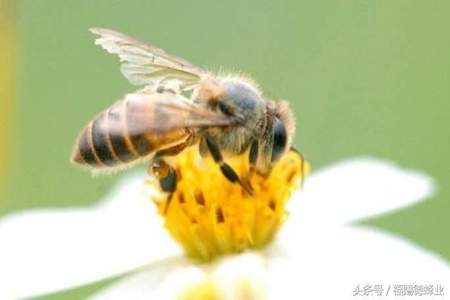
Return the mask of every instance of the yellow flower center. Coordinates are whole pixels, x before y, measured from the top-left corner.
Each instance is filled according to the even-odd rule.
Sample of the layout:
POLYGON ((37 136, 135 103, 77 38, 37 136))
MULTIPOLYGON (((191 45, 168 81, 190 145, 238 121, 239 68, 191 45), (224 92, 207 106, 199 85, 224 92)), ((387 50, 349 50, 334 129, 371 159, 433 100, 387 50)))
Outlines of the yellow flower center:
MULTIPOLYGON (((153 199, 165 221, 165 226, 174 239, 181 244, 189 256, 203 260, 209 260, 218 255, 241 252, 246 249, 262 247, 271 241, 287 215, 285 204, 293 190, 299 186, 303 175, 309 173, 309 166, 298 153, 291 151, 282 157, 274 166, 270 174, 264 176, 255 172, 250 176, 249 180, 254 190, 255 195, 251 196, 244 192, 240 185, 229 182, 222 174, 219 168, 211 158, 200 158, 196 149, 192 148, 183 152, 177 159, 176 166, 178 181, 176 189, 172 194, 162 193, 159 198, 153 199)), ((248 154, 239 156, 227 157, 226 160, 240 176, 244 177, 249 174, 248 154)), ((149 184, 157 186, 155 180, 148 180, 149 184)))

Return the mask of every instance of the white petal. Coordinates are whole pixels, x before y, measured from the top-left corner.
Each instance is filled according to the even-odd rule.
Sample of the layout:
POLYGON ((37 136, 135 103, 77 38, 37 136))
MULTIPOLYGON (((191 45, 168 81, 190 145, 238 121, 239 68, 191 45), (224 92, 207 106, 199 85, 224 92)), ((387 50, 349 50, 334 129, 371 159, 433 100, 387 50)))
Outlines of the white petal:
POLYGON ((162 275, 157 270, 148 268, 144 271, 131 276, 111 285, 90 298, 92 300, 109 300, 116 299, 139 300, 156 299, 161 300, 184 299, 188 292, 194 291, 199 294, 201 289, 209 285, 212 289, 213 296, 220 295, 220 299, 227 300, 252 299, 265 299, 268 285, 267 267, 266 260, 263 256, 253 253, 245 253, 243 254, 230 256, 220 259, 208 264, 195 265, 186 261, 173 266, 162 275), (155 273, 161 278, 160 282, 155 284, 155 273))
POLYGON ((437 256, 398 237, 371 229, 334 228, 324 228, 316 231, 305 230, 296 238, 291 237, 290 245, 278 245, 264 252, 248 253, 230 256, 207 265, 193 266, 186 262, 166 272, 159 284, 154 282, 155 270, 151 269, 124 279, 112 285, 96 295, 95 300, 125 299, 131 300, 150 299, 176 299, 187 289, 207 280, 213 280, 222 299, 240 299, 237 295, 252 296, 248 299, 353 299, 353 292, 357 285, 380 284, 386 289, 397 284, 421 285, 430 284, 441 284, 447 292, 450 287, 450 268, 447 263, 437 256))
POLYGON ((143 191, 143 176, 134 176, 122 181, 105 200, 91 207, 66 209, 44 209, 21 212, 0 220, 0 240, 2 245, 0 249, 0 299, 18 298, 45 293, 88 283, 125 272, 157 260, 181 254, 178 247, 163 230, 162 220, 158 217, 155 208, 143 191))
POLYGON ((393 163, 372 158, 358 158, 338 163, 315 172, 306 180, 304 188, 301 192, 295 193, 289 204, 292 218, 310 220, 314 222, 346 222, 374 216, 413 204, 431 195, 434 190, 434 181, 428 176, 420 172, 402 169, 393 163))
POLYGON ((157 300, 169 299, 174 295, 179 293, 190 285, 200 282, 205 279, 205 274, 202 269, 191 265, 180 257, 178 260, 168 260, 156 265, 155 264, 144 268, 139 272, 130 275, 110 285, 88 298, 91 300, 110 300, 115 299, 140 300, 159 299, 157 300))
MULTIPOLYGON (((191 287, 197 286, 206 280, 207 275, 202 268, 192 265, 186 265, 179 269, 167 272, 165 277, 161 284, 155 287, 149 297, 136 298, 132 296, 127 300, 145 300, 149 299, 168 300, 178 299, 176 297, 181 295, 191 287)), ((132 291, 134 292, 129 294, 134 296, 135 286, 131 285, 128 282, 127 287, 134 287, 128 291, 132 291)), ((110 299, 125 299, 116 295, 110 299)), ((141 281, 139 285, 143 286, 147 283, 141 281)))
POLYGON ((91 296, 89 300, 111 300, 115 299, 140 300, 156 299, 160 300, 173 299, 191 286, 198 284, 206 280, 206 274, 202 268, 192 265, 185 261, 180 260, 179 262, 167 265, 162 265, 158 268, 145 268, 142 272, 138 272, 114 283, 91 296))
POLYGON ((273 299, 352 299, 354 290, 358 284, 362 287, 367 284, 373 285, 380 284, 386 289, 390 286, 393 290, 394 285, 403 284, 410 285, 441 284, 448 293, 450 289, 450 266, 441 258, 436 255, 405 240, 390 234, 372 229, 334 228, 329 227, 318 230, 310 230, 299 233, 299 238, 295 239, 291 236, 291 243, 271 250, 273 254, 270 267, 273 299))

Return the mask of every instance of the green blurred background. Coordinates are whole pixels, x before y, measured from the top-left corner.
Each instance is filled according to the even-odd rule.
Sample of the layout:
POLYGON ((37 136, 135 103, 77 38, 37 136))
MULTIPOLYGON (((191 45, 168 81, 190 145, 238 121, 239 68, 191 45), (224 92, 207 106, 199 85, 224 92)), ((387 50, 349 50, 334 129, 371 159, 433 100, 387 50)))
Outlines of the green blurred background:
MULTIPOLYGON (((157 45, 212 70, 242 71, 255 77, 268 95, 288 99, 294 108, 298 121, 296 143, 316 169, 331 162, 359 155, 370 155, 395 161, 404 167, 423 170, 435 177, 439 185, 439 192, 431 200, 393 214, 372 220, 368 223, 397 233, 450 259, 449 219, 450 143, 450 4, 449 0, 433 1, 406 0, 296 1, 98 1, 39 1, 26 0, 17 2, 16 7, 0 6, 9 23, 17 25, 2 33, 5 49, 14 49, 16 39, 18 50, 8 54, 10 64, 15 61, 11 58, 16 52, 18 72, 14 102, 2 98, 0 135, 6 135, 0 149, 1 182, 0 215, 35 207, 86 205, 96 201, 113 185, 117 177, 92 177, 69 164, 68 158, 77 133, 91 117, 134 88, 121 76, 117 59, 93 44, 94 37, 87 31, 90 26, 101 26, 116 29, 157 45)), ((41 298, 46 299, 80 299, 104 283, 41 298)), ((3 94, 15 84, 1 77, 3 94)), ((4 62, 2 74, 12 74, 4 62)))

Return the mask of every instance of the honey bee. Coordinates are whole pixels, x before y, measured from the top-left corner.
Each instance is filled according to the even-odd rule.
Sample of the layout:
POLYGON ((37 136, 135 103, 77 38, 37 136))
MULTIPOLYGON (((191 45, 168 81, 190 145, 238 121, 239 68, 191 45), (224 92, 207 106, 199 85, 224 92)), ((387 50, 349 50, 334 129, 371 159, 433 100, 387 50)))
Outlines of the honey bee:
POLYGON ((251 79, 237 75, 223 75, 214 74, 183 59, 170 54, 159 48, 144 43, 126 35, 109 29, 92 28, 91 32, 99 36, 95 42, 109 52, 120 56, 122 74, 134 85, 143 86, 141 89, 129 94, 92 119, 82 131, 77 140, 71 158, 72 162, 94 171, 104 172, 121 170, 141 161, 151 161, 149 169, 158 179, 161 187, 164 191, 171 192, 175 190, 177 182, 176 173, 168 157, 174 157, 188 147, 199 144, 199 151, 202 156, 211 155, 225 177, 230 181, 241 185, 248 194, 253 194, 248 178, 253 171, 268 175, 272 166, 291 146, 295 128, 293 115, 286 101, 274 101, 264 96, 256 83, 251 79), (228 155, 239 155, 247 152, 250 168, 249 173, 244 177, 239 176, 224 159, 228 155))

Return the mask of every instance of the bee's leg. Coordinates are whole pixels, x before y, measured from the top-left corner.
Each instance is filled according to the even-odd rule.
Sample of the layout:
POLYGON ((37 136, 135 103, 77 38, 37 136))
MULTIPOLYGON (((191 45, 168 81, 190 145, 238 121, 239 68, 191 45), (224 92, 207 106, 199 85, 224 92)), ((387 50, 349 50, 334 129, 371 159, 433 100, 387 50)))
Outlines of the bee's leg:
POLYGON ((258 144, 258 140, 256 140, 252 142, 249 153, 249 175, 251 176, 254 172, 256 168, 256 164, 257 162, 259 149, 258 144))
POLYGON ((156 153, 152 163, 150 173, 154 174, 159 181, 161 187, 164 191, 168 192, 172 192, 176 189, 177 177, 176 170, 165 161, 163 157, 176 155, 183 151, 187 147, 195 143, 195 137, 191 134, 185 141, 179 144, 167 149, 161 150, 156 153))
POLYGON ((166 201, 164 209, 164 214, 166 214, 169 208, 173 194, 176 189, 178 179, 177 176, 176 170, 171 166, 160 156, 155 156, 149 169, 149 173, 152 173, 157 179, 159 183, 161 189, 165 192, 170 193, 166 201))
POLYGON ((247 187, 251 190, 253 191, 253 189, 251 183, 251 179, 256 171, 256 166, 258 158, 259 150, 258 146, 258 141, 256 140, 251 144, 249 154, 248 160, 249 158, 249 169, 246 175, 241 178, 239 183, 243 186, 247 187))
POLYGON ((163 157, 176 155, 183 151, 186 147, 190 146, 195 143, 196 139, 195 135, 191 133, 185 141, 181 143, 170 148, 158 151, 155 156, 151 165, 151 169, 149 173, 154 174, 157 179, 162 190, 166 192, 171 193, 168 198, 164 209, 164 213, 167 213, 172 198, 172 194, 176 189, 178 179, 176 170, 165 161, 163 157))
POLYGON ((223 160, 223 157, 218 145, 211 137, 206 137, 206 145, 214 160, 219 166, 222 173, 230 182, 235 183, 239 183, 244 190, 250 195, 253 195, 253 189, 249 182, 241 180, 238 174, 234 171, 232 167, 223 160))
POLYGON ((256 139, 255 141, 253 141, 250 147, 249 155, 248 160, 249 158, 249 168, 248 172, 242 179, 242 180, 246 185, 251 186, 251 179, 256 170, 256 166, 258 158, 259 151, 258 142, 256 139))
POLYGON ((187 147, 192 145, 196 142, 196 138, 194 134, 192 134, 187 137, 185 141, 170 148, 164 149, 159 151, 155 153, 155 158, 166 156, 173 156, 177 155, 183 151, 187 147))
POLYGON ((155 176, 158 179, 161 189, 166 192, 171 192, 175 191, 177 182, 177 178, 175 169, 171 166, 161 157, 155 157, 151 165, 151 171, 155 176))
POLYGON ((166 214, 169 208, 170 204, 172 200, 173 193, 177 187, 178 177, 177 179, 177 174, 176 170, 172 167, 160 156, 155 155, 155 157, 152 162, 149 169, 149 173, 152 173, 158 180, 160 188, 165 192, 170 193, 165 204, 164 209, 164 214, 166 214))

